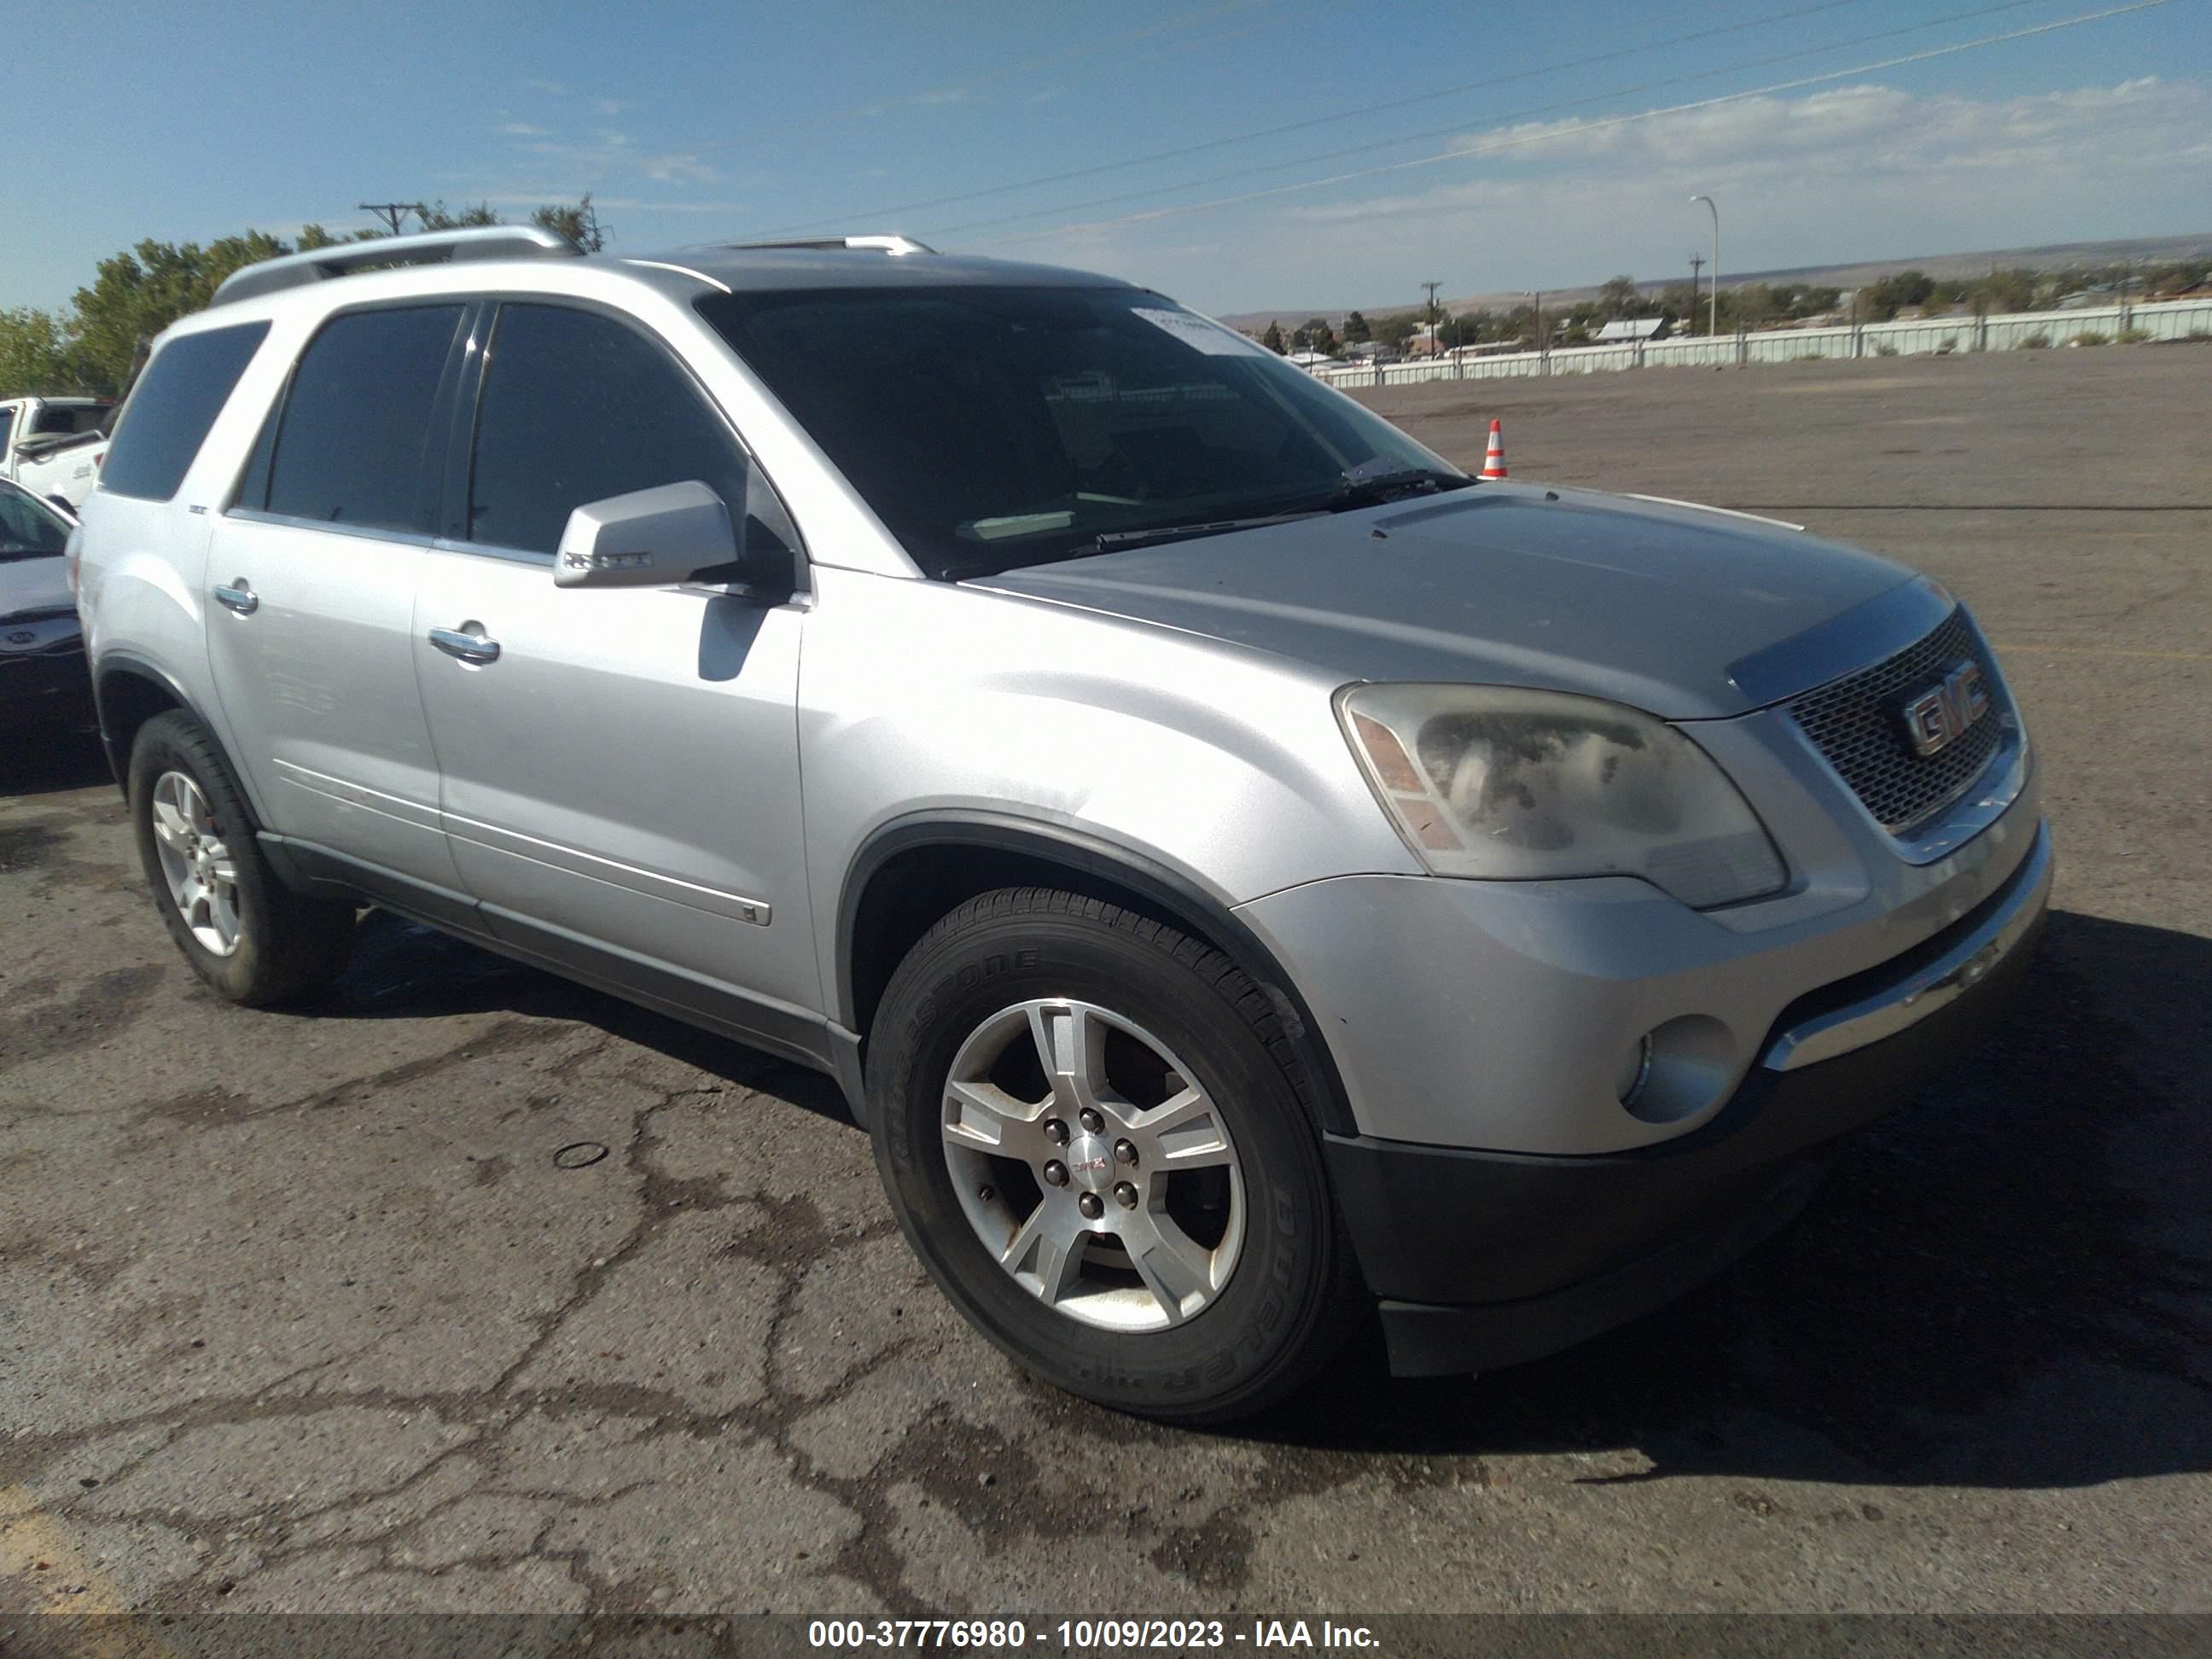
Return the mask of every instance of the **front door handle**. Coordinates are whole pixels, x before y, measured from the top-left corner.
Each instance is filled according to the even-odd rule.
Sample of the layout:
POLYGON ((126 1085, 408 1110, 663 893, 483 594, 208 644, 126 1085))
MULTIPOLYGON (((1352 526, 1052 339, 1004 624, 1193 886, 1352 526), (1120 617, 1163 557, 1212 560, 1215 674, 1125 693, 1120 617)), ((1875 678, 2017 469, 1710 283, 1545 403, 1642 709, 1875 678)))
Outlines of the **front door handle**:
POLYGON ((434 628, 428 629, 428 638, 436 647, 462 661, 477 665, 489 664, 498 659, 501 648, 496 641, 484 636, 481 623, 469 621, 459 630, 434 628))
POLYGON ((258 609, 259 600, 245 578, 240 577, 229 585, 215 586, 212 591, 213 597, 221 604, 240 615, 249 615, 258 609))

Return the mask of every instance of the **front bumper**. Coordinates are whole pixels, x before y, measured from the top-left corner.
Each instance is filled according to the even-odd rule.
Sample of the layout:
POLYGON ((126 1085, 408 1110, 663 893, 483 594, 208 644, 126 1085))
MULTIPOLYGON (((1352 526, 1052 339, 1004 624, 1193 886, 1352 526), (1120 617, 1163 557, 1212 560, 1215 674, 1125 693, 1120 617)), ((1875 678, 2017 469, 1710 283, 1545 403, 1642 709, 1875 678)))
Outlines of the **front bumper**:
POLYGON ((2043 921, 2053 869, 2048 829, 2038 823, 2033 846, 2000 888, 1969 915, 1899 957, 1792 1002, 1777 1020, 1751 1073, 1708 1121, 1676 1139, 1601 1157, 1552 1157, 1407 1144, 1365 1137, 1330 1137, 1326 1150, 1333 1181, 1370 1286, 1379 1298, 1394 1371, 1419 1376, 1492 1369, 1554 1352, 1665 1303, 1703 1280, 1786 1222, 1809 1196, 1837 1140, 1911 1097, 2002 1012, 2026 970, 2043 921))

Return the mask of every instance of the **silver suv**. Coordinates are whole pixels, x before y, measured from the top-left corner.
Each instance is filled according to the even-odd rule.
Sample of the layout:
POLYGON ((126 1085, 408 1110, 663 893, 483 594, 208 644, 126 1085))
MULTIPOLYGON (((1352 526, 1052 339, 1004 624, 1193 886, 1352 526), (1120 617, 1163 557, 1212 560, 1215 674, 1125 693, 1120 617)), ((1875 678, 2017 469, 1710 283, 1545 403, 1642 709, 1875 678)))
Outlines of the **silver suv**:
POLYGON ((248 268, 162 338, 130 399, 75 547, 102 726, 161 916, 207 983, 249 1006, 307 995, 344 962, 359 905, 376 904, 831 1073, 871 1133, 892 1209, 944 1293, 1022 1366, 1097 1401, 1173 1419, 1225 1419, 1284 1395, 1375 1310, 1400 1373, 1479 1370, 1547 1354, 1665 1302, 1791 1216, 1839 1136, 1911 1095, 2003 999, 2045 906, 2052 862, 2026 737, 1986 641, 1950 594, 1894 564, 1739 514, 1471 477, 1352 402, 1160 295, 1098 276, 941 255, 894 237, 587 258, 548 235, 490 229, 324 251, 248 268))

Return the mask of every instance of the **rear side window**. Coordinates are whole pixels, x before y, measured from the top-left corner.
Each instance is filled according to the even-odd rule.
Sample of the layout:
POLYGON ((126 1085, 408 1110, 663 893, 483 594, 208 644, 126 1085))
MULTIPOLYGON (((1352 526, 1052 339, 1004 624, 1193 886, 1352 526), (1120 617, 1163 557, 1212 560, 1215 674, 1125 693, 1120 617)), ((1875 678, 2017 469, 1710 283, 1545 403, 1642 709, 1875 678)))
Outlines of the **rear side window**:
POLYGON ((173 339, 154 356, 131 392, 102 467, 98 487, 107 493, 164 501, 173 495, 222 408, 270 328, 262 322, 194 333, 173 339))
POLYGON ((664 350, 633 330, 600 314, 555 306, 511 303, 501 308, 491 345, 477 421, 466 534, 471 541, 552 554, 573 509, 580 504, 672 483, 700 480, 719 493, 736 519, 746 510, 747 458, 712 408, 664 350))
POLYGON ((258 446, 238 504, 288 516, 361 528, 428 532, 430 504, 423 463, 437 441, 431 431, 433 406, 463 307, 442 305, 361 312, 334 317, 313 339, 297 366, 275 430, 258 446))

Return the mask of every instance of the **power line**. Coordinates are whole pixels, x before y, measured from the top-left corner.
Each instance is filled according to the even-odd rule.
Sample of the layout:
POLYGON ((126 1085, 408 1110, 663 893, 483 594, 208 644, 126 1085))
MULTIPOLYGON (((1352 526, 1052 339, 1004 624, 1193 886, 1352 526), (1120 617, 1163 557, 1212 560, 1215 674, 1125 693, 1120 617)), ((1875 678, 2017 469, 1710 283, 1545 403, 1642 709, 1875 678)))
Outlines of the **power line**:
MULTIPOLYGON (((1816 46, 1540 105, 1486 118, 1491 124, 1522 120, 1774 65, 2020 9, 2038 0, 1998 0, 1977 9, 1816 46)), ((1048 208, 1027 210, 983 220, 930 228, 924 235, 950 236, 1058 213, 1109 206, 1175 191, 1194 189, 1454 135, 1465 130, 1466 121, 1401 135, 1281 161, 1261 164, 1165 185, 1158 185, 1048 208)))
MULTIPOLYGON (((2172 0, 2138 0, 2132 3, 2025 28, 1730 94, 1576 125, 1577 134, 1604 131, 1667 115, 1691 112, 1936 58, 2162 7, 2172 0)), ((1151 210, 1102 221, 1076 222, 984 240, 975 246, 999 246, 1031 241, 1073 232, 1087 232, 1191 214, 1495 152, 1543 141, 1555 133, 1522 133, 1407 160, 1197 203, 1151 210)))
MULTIPOLYGON (((1410 106, 1650 52, 1658 51, 1864 3, 1861 0, 1821 0, 1816 3, 1759 18, 1721 26, 1401 98, 1242 132, 1117 161, 971 191, 763 229, 762 235, 779 235, 860 222, 878 222, 896 215, 988 198, 1145 166, 1410 106)), ((2017 5, 2031 0, 2012 0, 2017 5)))

